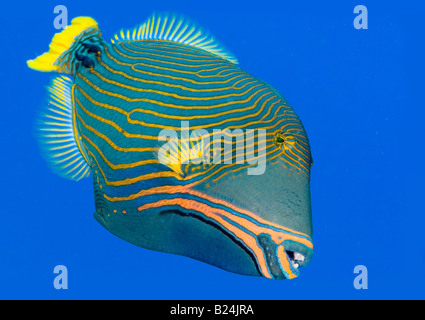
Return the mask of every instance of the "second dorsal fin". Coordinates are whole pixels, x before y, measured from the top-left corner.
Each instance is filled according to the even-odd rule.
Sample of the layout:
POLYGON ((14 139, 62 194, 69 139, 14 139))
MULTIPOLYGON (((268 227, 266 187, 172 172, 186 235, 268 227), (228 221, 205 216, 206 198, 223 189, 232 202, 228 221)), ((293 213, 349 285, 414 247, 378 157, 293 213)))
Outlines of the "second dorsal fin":
POLYGON ((186 18, 173 14, 164 13, 160 14, 154 13, 146 22, 132 29, 122 30, 119 33, 115 34, 111 42, 113 43, 121 41, 138 40, 147 40, 151 39, 173 41, 196 47, 202 49, 229 61, 236 64, 238 63, 237 59, 219 43, 205 30, 201 28, 186 18))

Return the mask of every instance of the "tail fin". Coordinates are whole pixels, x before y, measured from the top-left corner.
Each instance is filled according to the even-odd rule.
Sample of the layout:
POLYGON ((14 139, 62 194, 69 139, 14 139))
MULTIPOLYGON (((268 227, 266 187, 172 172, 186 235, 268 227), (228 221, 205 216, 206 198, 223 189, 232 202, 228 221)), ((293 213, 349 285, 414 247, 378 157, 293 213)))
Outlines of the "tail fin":
POLYGON ((49 46, 49 51, 39 56, 33 60, 28 60, 27 63, 28 67, 38 71, 49 72, 60 72, 60 67, 56 63, 57 59, 66 51, 71 47, 78 35, 88 28, 97 28, 97 22, 93 19, 89 17, 77 17, 72 20, 71 25, 67 26, 64 30, 59 33, 55 34, 49 46))

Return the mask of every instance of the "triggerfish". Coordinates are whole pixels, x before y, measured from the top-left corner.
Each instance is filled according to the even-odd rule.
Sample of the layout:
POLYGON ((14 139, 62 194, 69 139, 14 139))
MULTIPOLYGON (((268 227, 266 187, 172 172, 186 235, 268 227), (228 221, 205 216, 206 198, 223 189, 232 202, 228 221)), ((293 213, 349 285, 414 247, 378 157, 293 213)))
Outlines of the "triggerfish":
POLYGON ((55 172, 74 181, 93 175, 96 220, 114 235, 140 247, 190 257, 234 273, 277 279, 291 279, 299 276, 299 269, 310 262, 313 254, 310 191, 310 170, 312 163, 309 141, 301 121, 287 101, 275 88, 241 69, 236 58, 203 29, 186 18, 170 14, 153 14, 146 22, 132 29, 121 30, 108 41, 104 39, 96 21, 89 17, 76 17, 69 26, 53 36, 48 52, 26 62, 30 68, 40 71, 61 73, 48 87, 49 101, 41 114, 37 129, 43 153, 55 172))

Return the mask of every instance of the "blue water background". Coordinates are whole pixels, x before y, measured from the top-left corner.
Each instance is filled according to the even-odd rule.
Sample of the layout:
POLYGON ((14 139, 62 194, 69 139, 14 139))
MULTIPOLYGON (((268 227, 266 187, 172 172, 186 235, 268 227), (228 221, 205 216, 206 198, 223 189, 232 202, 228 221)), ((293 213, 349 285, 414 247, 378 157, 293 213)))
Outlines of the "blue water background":
POLYGON ((424 5, 417 1, 214 1, 73 1, 23 1, 2 3, 0 38, 0 106, 1 185, 0 193, 0 299, 389 299, 424 298, 425 270, 423 159, 424 153, 424 5), (46 96, 45 87, 54 75, 36 72, 27 68, 26 61, 46 51, 54 33, 53 8, 60 4, 67 6, 70 18, 86 15, 96 18, 106 39, 122 28, 129 28, 142 22, 154 11, 169 11, 185 14, 206 28, 237 56, 243 69, 275 86, 288 100, 301 118, 309 136, 314 160, 311 178, 315 255, 311 264, 301 270, 301 277, 291 281, 276 281, 233 274, 185 257, 146 250, 132 245, 112 235, 93 219, 94 205, 91 178, 77 183, 60 178, 50 171, 40 154, 34 135, 34 121, 46 96), (69 290, 56 290, 53 286, 53 267, 65 264, 69 274, 69 290), (366 5, 369 13, 368 30, 355 30, 353 8, 359 4, 366 5), (355 265, 365 265, 368 270, 368 290, 356 290, 353 285, 355 265))

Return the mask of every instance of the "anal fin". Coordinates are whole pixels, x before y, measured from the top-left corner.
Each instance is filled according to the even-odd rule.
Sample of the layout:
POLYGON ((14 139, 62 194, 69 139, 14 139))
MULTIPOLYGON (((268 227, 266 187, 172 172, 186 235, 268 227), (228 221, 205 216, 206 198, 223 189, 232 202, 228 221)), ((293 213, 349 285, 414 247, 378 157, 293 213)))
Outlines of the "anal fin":
POLYGON ((84 150, 80 147, 78 140, 78 134, 75 128, 73 118, 72 95, 72 80, 64 75, 53 79, 51 84, 48 88, 49 94, 49 101, 47 105, 43 110, 37 124, 37 131, 43 154, 53 170, 56 173, 63 177, 77 181, 90 175, 90 168, 87 162, 84 154, 84 150))

